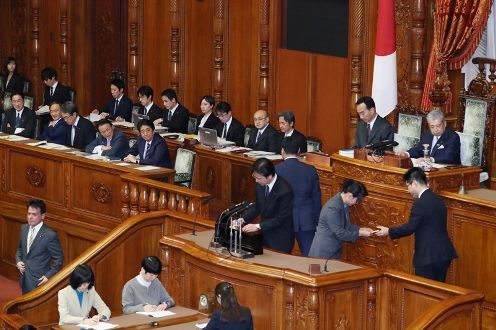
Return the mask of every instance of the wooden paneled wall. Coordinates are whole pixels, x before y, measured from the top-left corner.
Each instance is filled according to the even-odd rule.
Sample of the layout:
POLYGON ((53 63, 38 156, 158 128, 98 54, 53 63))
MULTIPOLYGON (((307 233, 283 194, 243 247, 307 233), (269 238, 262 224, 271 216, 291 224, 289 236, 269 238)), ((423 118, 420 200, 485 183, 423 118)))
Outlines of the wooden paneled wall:
MULTIPOLYGON (((113 70, 122 72, 128 84, 128 95, 136 101, 136 89, 146 83, 154 88, 156 103, 161 106, 160 92, 169 86, 178 90, 179 101, 195 113, 199 113, 199 101, 204 94, 213 94, 217 100, 226 100, 231 103, 234 115, 245 124, 251 124, 253 112, 259 109, 268 109, 272 125, 277 126, 276 113, 286 109, 294 111, 297 118, 297 129, 308 135, 321 137, 325 152, 333 152, 342 147, 351 145, 357 120, 354 107, 355 99, 371 92, 375 36, 377 1, 349 0, 348 59, 282 49, 284 0, 127 0, 87 1, 53 0, 6 0, 0 2, 0 60, 12 54, 18 59, 20 73, 31 79, 37 105, 41 100, 43 84, 39 75, 42 68, 49 65, 58 69, 61 82, 76 88, 77 102, 84 114, 103 104, 109 96, 108 80, 113 70)), ((432 32, 432 0, 396 0, 399 105, 418 107, 423 86, 432 32)))

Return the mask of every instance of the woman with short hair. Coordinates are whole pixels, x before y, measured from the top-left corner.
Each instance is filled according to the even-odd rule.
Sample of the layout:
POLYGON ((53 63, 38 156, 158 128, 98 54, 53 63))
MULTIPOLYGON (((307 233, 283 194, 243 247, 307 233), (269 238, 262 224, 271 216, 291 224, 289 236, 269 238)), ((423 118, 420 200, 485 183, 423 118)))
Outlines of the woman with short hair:
POLYGON ((58 292, 59 325, 70 324, 78 324, 95 325, 101 320, 107 320, 111 314, 110 310, 98 294, 94 287, 94 275, 91 269, 88 265, 82 264, 75 267, 70 277, 70 284, 66 287, 58 292), (92 308, 96 309, 98 314, 92 317, 88 317, 92 308))

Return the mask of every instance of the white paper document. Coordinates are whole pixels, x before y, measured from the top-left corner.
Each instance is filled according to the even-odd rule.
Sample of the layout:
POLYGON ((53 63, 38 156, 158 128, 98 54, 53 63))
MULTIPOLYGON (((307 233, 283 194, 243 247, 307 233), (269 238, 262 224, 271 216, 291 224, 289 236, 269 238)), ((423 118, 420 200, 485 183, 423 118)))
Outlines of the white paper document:
POLYGON ((204 329, 208 324, 209 323, 196 323, 195 326, 200 329, 204 329))
POLYGON ((137 314, 140 314, 149 316, 158 318, 163 317, 175 315, 175 313, 170 311, 164 310, 166 311, 143 312, 137 312, 137 314))
POLYGON ((90 325, 82 324, 78 324, 77 327, 84 329, 85 329, 104 330, 118 327, 118 325, 117 324, 113 324, 106 322, 99 322, 95 325, 90 325))
POLYGON ((148 165, 144 166, 140 166, 135 169, 137 169, 143 171, 149 171, 156 170, 160 169, 160 167, 148 165))
POLYGON ((54 143, 45 143, 47 144, 42 144, 38 146, 41 148, 52 150, 69 150, 70 148, 66 146, 54 143))
POLYGON ((119 127, 119 126, 123 127, 132 128, 134 127, 134 124, 133 123, 124 121, 125 122, 114 121, 112 122, 114 126, 119 127))
POLYGON ((89 119, 91 122, 95 122, 101 120, 102 118, 100 114, 90 113, 89 119))
POLYGON ((223 153, 225 153, 237 151, 248 151, 252 150, 250 148, 234 146, 230 146, 230 147, 221 148, 219 149, 215 149, 215 151, 223 153))
POLYGON ((130 166, 131 164, 132 163, 122 162, 117 162, 119 163, 115 163, 115 165, 124 166, 130 166))
POLYGON ((45 105, 39 108, 39 109, 35 111, 36 115, 40 115, 49 113, 50 112, 49 110, 49 106, 47 105, 45 105))
POLYGON ((22 136, 14 135, 2 135, 4 136, 0 136, 0 139, 11 141, 23 141, 28 140, 30 139, 22 136))

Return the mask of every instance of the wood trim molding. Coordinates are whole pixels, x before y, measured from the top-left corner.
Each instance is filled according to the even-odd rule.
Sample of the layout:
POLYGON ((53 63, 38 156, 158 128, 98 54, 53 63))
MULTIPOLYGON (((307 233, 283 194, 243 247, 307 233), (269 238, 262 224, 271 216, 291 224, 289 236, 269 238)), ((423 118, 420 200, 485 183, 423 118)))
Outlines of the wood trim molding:
POLYGON ((224 0, 216 0, 214 10, 214 45, 213 50, 214 54, 213 59, 214 59, 213 68, 213 95, 217 104, 224 99, 225 80, 224 77, 224 60, 225 62, 224 54, 225 24, 224 20, 225 16, 225 8, 226 8, 224 0))

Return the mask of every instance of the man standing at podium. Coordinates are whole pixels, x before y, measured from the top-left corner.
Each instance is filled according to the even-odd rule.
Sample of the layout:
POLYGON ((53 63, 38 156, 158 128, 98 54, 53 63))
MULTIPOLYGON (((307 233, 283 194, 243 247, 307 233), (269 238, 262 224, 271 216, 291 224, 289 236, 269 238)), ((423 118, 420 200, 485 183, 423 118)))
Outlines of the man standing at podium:
POLYGON ((256 182, 256 202, 254 206, 250 208, 244 217, 244 222, 249 223, 241 229, 246 233, 255 233, 260 231, 263 235, 264 246, 285 253, 290 253, 294 243, 294 229, 292 212, 293 210, 293 192, 291 187, 288 182, 276 174, 274 166, 271 161, 265 158, 261 158, 256 160, 252 167, 252 176, 256 182), (262 221, 258 224, 250 224, 259 214, 262 221))
POLYGON ((368 96, 360 97, 356 102, 356 108, 357 114, 361 120, 357 123, 354 148, 363 148, 368 145, 387 140, 392 142, 394 138, 393 128, 388 121, 377 114, 374 100, 368 96))
POLYGON ((389 228, 382 226, 377 226, 380 230, 375 235, 382 236, 388 235, 393 239, 415 234, 415 242, 413 262, 415 269, 415 275, 443 282, 445 281, 446 274, 452 259, 457 258, 456 252, 448 235, 447 226, 447 209, 443 199, 428 188, 426 175, 420 168, 414 167, 405 173, 404 178, 409 193, 416 199, 413 205, 408 223, 395 228, 389 228))

